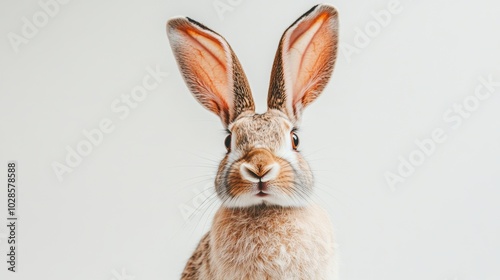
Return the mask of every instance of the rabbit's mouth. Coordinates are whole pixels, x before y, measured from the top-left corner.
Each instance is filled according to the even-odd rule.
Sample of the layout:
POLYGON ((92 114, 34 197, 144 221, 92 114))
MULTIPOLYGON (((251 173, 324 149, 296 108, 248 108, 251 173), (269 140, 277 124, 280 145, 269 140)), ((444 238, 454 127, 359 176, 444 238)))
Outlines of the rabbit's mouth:
POLYGON ((259 180, 258 184, 257 182, 257 188, 259 192, 255 195, 259 197, 264 197, 269 195, 269 193, 267 193, 268 189, 268 182, 262 182, 262 180, 259 180))
POLYGON ((218 173, 217 188, 224 205, 228 207, 247 207, 264 204, 267 205, 277 205, 285 207, 303 206, 308 202, 310 191, 312 188, 312 178, 309 177, 308 166, 295 152, 290 151, 287 159, 276 155, 274 151, 269 148, 263 147, 253 147, 247 152, 240 151, 234 154, 236 158, 231 162, 227 159, 223 162, 221 166, 226 167, 218 173))
POLYGON ((269 194, 262 191, 260 191, 260 192, 256 194, 256 196, 261 197, 265 197, 269 195, 269 194))

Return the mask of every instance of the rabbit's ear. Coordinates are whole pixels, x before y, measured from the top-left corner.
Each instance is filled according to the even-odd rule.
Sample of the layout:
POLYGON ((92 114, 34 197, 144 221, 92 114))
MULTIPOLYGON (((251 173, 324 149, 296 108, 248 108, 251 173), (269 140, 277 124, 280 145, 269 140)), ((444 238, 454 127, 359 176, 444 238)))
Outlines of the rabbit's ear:
POLYGON ((316 99, 325 87, 332 73, 336 58, 338 38, 338 18, 336 9, 328 5, 317 5, 303 15, 290 26, 283 34, 276 54, 272 71, 268 97, 268 109, 277 109, 287 114, 291 121, 297 124, 300 120, 303 108, 316 99))
POLYGON ((167 32, 172 49, 180 70, 188 87, 195 97, 204 107, 218 115, 226 127, 244 111, 254 111, 254 103, 247 79, 236 56, 229 45, 223 37, 199 23, 189 18, 179 17, 167 21, 167 32))

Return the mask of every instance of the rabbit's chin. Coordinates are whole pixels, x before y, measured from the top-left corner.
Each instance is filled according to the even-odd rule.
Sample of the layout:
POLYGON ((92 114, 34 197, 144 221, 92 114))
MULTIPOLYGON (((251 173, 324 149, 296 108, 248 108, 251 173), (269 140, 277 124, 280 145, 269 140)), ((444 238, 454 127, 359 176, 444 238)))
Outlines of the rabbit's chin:
POLYGON ((243 208, 257 206, 269 206, 292 207, 301 207, 305 206, 310 202, 307 198, 302 196, 296 195, 278 194, 270 192, 264 193, 259 192, 255 193, 251 193, 241 194, 235 197, 224 199, 222 205, 229 208, 243 208))

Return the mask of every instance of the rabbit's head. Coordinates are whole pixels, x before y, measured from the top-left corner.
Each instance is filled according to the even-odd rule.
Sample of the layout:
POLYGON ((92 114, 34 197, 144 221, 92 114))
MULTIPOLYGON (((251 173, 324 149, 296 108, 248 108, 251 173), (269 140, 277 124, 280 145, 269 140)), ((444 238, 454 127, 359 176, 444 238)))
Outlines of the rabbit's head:
POLYGON ((169 20, 166 26, 169 40, 180 70, 188 87, 196 99, 206 108, 219 116, 228 133, 225 142, 227 153, 220 164, 215 182, 216 191, 225 206, 230 207, 246 207, 258 205, 299 206, 306 204, 313 189, 313 177, 309 166, 298 151, 299 139, 296 130, 299 124, 303 109, 318 97, 326 85, 332 73, 336 57, 338 37, 338 24, 337 11, 330 5, 317 5, 304 14, 285 31, 280 41, 274 62, 268 95, 268 111, 262 114, 256 114, 253 99, 247 79, 237 58, 229 45, 223 37, 199 23, 189 18, 180 17, 169 20))

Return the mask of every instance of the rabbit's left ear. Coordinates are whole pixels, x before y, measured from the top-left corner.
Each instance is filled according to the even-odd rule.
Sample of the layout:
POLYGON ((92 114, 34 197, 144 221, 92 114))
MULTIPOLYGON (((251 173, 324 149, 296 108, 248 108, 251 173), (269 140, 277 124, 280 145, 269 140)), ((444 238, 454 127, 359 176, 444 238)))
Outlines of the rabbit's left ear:
POLYGON ((268 97, 268 109, 277 109, 285 113, 294 124, 300 122, 301 115, 304 108, 318 97, 325 87, 332 73, 336 58, 338 38, 338 16, 335 8, 328 5, 317 5, 303 15, 290 26, 283 34, 276 54, 272 71, 268 97))

